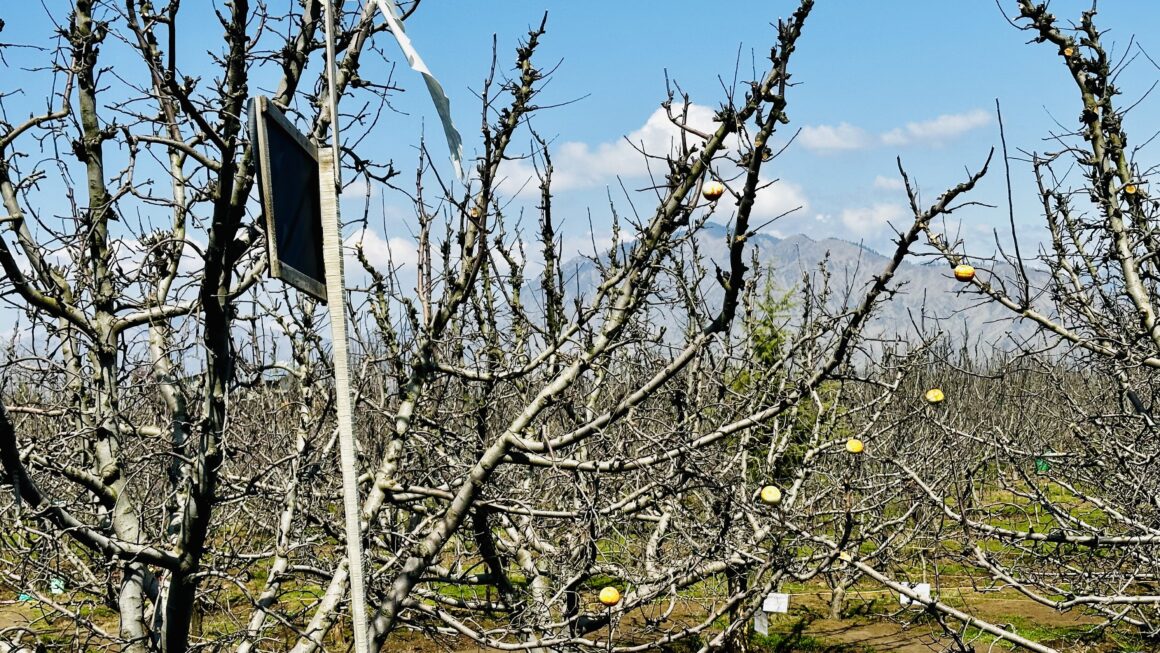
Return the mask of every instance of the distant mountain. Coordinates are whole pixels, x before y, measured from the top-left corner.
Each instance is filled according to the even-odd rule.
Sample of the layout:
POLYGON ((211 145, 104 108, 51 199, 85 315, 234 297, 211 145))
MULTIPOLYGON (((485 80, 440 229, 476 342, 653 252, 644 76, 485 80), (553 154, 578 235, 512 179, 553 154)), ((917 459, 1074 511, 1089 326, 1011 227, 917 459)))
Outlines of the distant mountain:
MULTIPOLYGON (((941 331, 958 343, 997 344, 1003 348, 1013 347, 1012 336, 1019 341, 1035 333, 1029 324, 1013 321, 1010 312, 968 290, 969 286, 954 280, 948 267, 941 260, 924 263, 912 257, 901 265, 891 286, 899 289, 893 298, 881 304, 867 330, 870 335, 887 337, 898 336, 916 342, 920 328, 928 335, 941 331)), ((820 284, 819 265, 826 260, 834 296, 830 303, 831 309, 855 305, 874 276, 881 272, 888 261, 887 257, 863 245, 835 238, 816 240, 802 234, 782 238, 759 233, 749 240, 749 248, 757 251, 759 265, 770 270, 776 287, 788 290, 803 287, 803 275, 810 275, 820 284)), ((725 267, 728 261, 726 245, 727 227, 711 222, 695 238, 708 273, 700 288, 712 305, 718 305, 723 292, 714 279, 714 264, 725 267)), ((600 282, 600 272, 592 259, 579 257, 564 263, 567 296, 571 300, 577 292, 588 297, 600 282)), ((660 311, 654 318, 668 328, 670 333, 679 333, 682 327, 674 316, 660 311)), ((993 274, 1009 279, 1016 275, 1008 265, 992 271, 980 268, 979 275, 987 279, 993 274)), ((1041 272, 1027 270, 1034 286, 1042 287, 1046 276, 1041 272)), ((600 259, 608 261, 607 252, 600 259)))

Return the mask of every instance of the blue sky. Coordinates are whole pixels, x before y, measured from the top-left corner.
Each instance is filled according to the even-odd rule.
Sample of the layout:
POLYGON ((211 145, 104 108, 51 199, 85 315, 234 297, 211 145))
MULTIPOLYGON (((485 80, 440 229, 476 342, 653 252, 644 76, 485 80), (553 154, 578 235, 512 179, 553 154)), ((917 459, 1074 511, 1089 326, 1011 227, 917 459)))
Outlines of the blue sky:
MULTIPOLYGON (((891 233, 885 222, 907 218, 894 158, 899 156, 928 199, 963 178, 965 167, 977 167, 1000 138, 993 103, 1001 101, 1010 152, 1053 149, 1046 139, 1059 121, 1070 128, 1078 122, 1079 107, 1071 81, 1052 46, 1027 43, 1030 35, 1010 26, 994 2, 974 0, 818 1, 791 65, 798 86, 790 91, 788 136, 801 127, 798 140, 770 172, 785 182, 776 205, 804 202, 798 215, 770 227, 774 232, 834 235, 884 248, 891 233)), ((665 95, 665 72, 701 106, 716 108, 741 56, 740 78, 749 78, 773 41, 772 22, 794 10, 795 2, 644 3, 509 1, 503 2, 426 0, 406 29, 452 97, 456 120, 469 145, 479 143, 469 132, 480 121, 469 90, 478 89, 489 65, 493 33, 497 35, 500 64, 509 69, 516 41, 548 11, 548 31, 540 51, 540 64, 559 66, 540 100, 545 104, 578 100, 536 116, 535 127, 560 149, 615 147, 627 133, 639 135, 665 95)), ((1124 53, 1133 34, 1152 55, 1152 36, 1160 26, 1160 2, 1104 2, 1097 17, 1116 53, 1124 53)), ((577 164, 605 163, 604 172, 559 193, 557 215, 573 215, 573 229, 587 228, 587 208, 597 216, 607 215, 605 192, 615 173, 640 170, 613 157, 578 157, 577 164)), ((1003 172, 999 159, 973 199, 1000 205, 998 209, 969 209, 961 213, 964 231, 982 252, 993 249, 992 228, 1008 233, 1003 172)), ((413 78, 402 71, 396 77, 412 89, 395 104, 411 115, 391 118, 405 135, 426 121, 428 133, 436 136, 433 112, 413 78)), ((1013 160, 1018 225, 1031 239, 1041 224, 1026 165, 1013 160)), ((1121 78, 1125 103, 1138 99, 1160 74, 1141 56, 1121 78)), ((1155 130, 1156 99, 1148 98, 1128 119, 1129 133, 1141 141, 1155 130)), ((1051 6, 1056 16, 1077 18, 1090 2, 1056 0, 1051 6)), ((629 187, 643 187, 645 179, 627 176, 629 187)), ((1002 2, 1010 15, 1015 13, 1014 2, 1002 2)), ((442 143, 432 142, 432 151, 442 154, 442 143)))
MULTIPOLYGON (((802 129, 797 141, 767 172, 782 182, 765 192, 758 207, 770 215, 801 204, 800 212, 768 227, 769 233, 843 237, 885 250, 892 234, 887 222, 901 223, 908 218, 894 162, 898 155, 929 200, 981 163, 998 138, 993 102, 1001 100, 1010 151, 1053 149, 1044 139, 1061 123, 1070 128, 1077 123, 1080 105, 1054 47, 1027 43, 1030 34, 1013 29, 990 0, 893 0, 887 1, 819 0, 791 63, 794 82, 783 139, 802 129)), ((555 211, 572 252, 591 239, 602 243, 609 233, 608 191, 627 212, 617 177, 633 190, 648 185, 640 159, 625 145, 624 136, 661 148, 669 136, 656 112, 665 94, 666 71, 706 116, 724 99, 723 83, 746 79, 759 71, 775 35, 771 24, 797 7, 791 1, 625 2, 558 0, 424 0, 406 30, 449 94, 468 158, 479 150, 479 104, 475 97, 489 68, 494 34, 501 73, 510 73, 517 42, 548 12, 548 30, 537 57, 542 68, 557 68, 538 101, 545 105, 562 104, 536 114, 533 126, 552 141, 558 176, 555 211)), ((439 169, 451 175, 437 120, 419 77, 406 67, 395 44, 384 33, 376 44, 385 56, 365 55, 363 77, 382 79, 394 65, 394 81, 406 89, 391 99, 395 109, 360 147, 365 156, 394 159, 409 185, 420 133, 425 130, 439 169)), ((1133 34, 1154 58, 1159 54, 1160 2, 1103 2, 1097 19, 1115 53, 1124 53, 1133 34)), ((388 241, 398 262, 407 263, 414 222, 407 198, 394 190, 375 188, 371 227, 372 254, 384 258, 388 241)), ((972 199, 999 205, 997 209, 971 208, 957 215, 973 252, 993 250, 992 229, 1009 240, 1002 165, 999 159, 972 199)), ((220 52, 223 42, 211 12, 194 12, 210 0, 183 4, 179 63, 186 75, 209 71, 209 50, 220 52)), ((0 81, 0 91, 26 90, 3 101, 11 118, 43 107, 43 75, 22 69, 43 63, 43 55, 27 50, 9 50, 0 81)), ((52 35, 44 4, 5 2, 0 12, 7 25, 0 42, 47 43, 52 35)), ((1019 230, 1035 240, 1040 222, 1027 165, 1016 161, 1013 169, 1019 230)), ((1160 73, 1142 56, 1120 77, 1124 105, 1138 100, 1160 73)), ((1138 144, 1153 134, 1157 99, 1148 97, 1128 119, 1129 134, 1138 144)), ((118 75, 141 77, 142 67, 124 47, 109 43, 105 58, 118 75)), ((1061 18, 1076 18, 1091 2, 1055 0, 1051 9, 1061 18)), ((535 226, 534 198, 520 195, 511 199, 512 214, 525 209, 524 228, 535 226)), ((529 170, 512 164, 505 190, 514 196, 529 170)), ((356 188, 345 203, 348 219, 360 208, 356 188)), ((68 4, 52 0, 46 5, 61 19, 68 4)), ((270 0, 272 12, 289 7, 294 0, 270 0)), ((649 209, 647 193, 633 196, 641 210, 649 209)), ((1014 15, 1014 0, 1002 0, 1003 9, 1014 15)), ((273 71, 254 85, 272 86, 273 71)), ((46 207, 61 199, 46 191, 46 207)), ((527 134, 518 145, 527 152, 527 134)), ((1141 156, 1152 157, 1153 144, 1141 156)))

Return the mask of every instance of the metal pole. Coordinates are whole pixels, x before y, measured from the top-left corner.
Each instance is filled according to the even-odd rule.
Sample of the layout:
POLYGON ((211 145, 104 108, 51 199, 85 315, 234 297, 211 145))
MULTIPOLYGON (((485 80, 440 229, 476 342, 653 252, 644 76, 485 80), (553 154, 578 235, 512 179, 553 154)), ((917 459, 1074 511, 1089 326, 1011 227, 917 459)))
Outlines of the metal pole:
POLYGON ((338 428, 345 516, 347 555, 350 574, 351 606, 356 653, 368 653, 369 649, 361 536, 360 501, 357 484, 358 475, 354 441, 349 365, 348 340, 345 312, 342 243, 339 222, 338 194, 333 174, 335 163, 332 152, 326 149, 319 149, 321 201, 327 298, 331 327, 336 399, 336 412, 338 428))

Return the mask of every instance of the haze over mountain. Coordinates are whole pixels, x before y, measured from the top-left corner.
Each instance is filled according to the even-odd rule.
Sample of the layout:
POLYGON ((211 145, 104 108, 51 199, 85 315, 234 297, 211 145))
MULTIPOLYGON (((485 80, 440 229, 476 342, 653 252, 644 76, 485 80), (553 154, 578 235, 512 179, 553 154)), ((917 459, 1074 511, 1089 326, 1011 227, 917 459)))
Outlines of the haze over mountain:
MULTIPOLYGON (((1007 350, 1035 332, 1031 325, 1013 320, 1010 312, 995 303, 981 300, 980 295, 954 279, 943 260, 921 259, 911 255, 899 268, 892 285, 900 290, 893 297, 879 306, 867 331, 867 335, 918 341, 920 328, 927 335, 941 332, 956 342, 995 344, 1007 350)), ((801 289, 805 273, 816 276, 821 262, 826 261, 834 296, 830 303, 832 310, 855 303, 874 276, 881 272, 888 260, 886 256, 860 244, 834 238, 815 239, 801 234, 783 237, 759 233, 749 239, 749 247, 757 253, 758 264, 769 271, 776 287, 783 290, 801 289)), ((712 305, 719 305, 723 292, 713 275, 713 265, 726 266, 728 259, 726 244, 727 226, 710 222, 695 237, 709 273, 699 287, 712 305)), ((579 257, 566 262, 564 266, 568 298, 578 292, 587 296, 600 283, 600 272, 592 259, 579 257)), ((681 326, 676 316, 661 310, 653 316, 672 332, 679 333, 681 326)), ((1044 273, 1028 269, 1033 286, 1042 286, 1044 273)), ((1012 277, 1013 270, 1004 265, 996 268, 994 273, 1007 278, 1012 277)), ((979 275, 988 279, 993 272, 980 268, 979 275)), ((601 258, 607 260, 607 252, 601 258)))

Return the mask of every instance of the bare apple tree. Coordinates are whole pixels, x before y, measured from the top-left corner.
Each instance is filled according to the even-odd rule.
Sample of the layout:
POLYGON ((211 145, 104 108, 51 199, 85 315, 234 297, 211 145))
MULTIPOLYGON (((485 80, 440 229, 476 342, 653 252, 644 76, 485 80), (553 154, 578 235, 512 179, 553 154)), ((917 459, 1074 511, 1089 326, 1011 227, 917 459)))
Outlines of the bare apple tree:
POLYGON ((1016 250, 991 261, 966 255, 967 247, 928 227, 928 241, 951 266, 971 262, 981 269, 964 294, 1005 307, 1016 318, 1038 327, 1038 340, 1022 344, 1023 353, 1000 366, 973 370, 980 378, 965 383, 966 393, 953 412, 912 427, 953 443, 958 461, 932 473, 902 465, 922 498, 962 529, 953 537, 965 563, 1032 600, 1060 610, 1083 609, 1106 619, 1106 625, 1130 624, 1149 637, 1160 632, 1155 613, 1160 597, 1155 588, 1160 499, 1155 456, 1156 423, 1151 413, 1158 391, 1156 370, 1160 365, 1158 206, 1147 185, 1156 167, 1141 159, 1150 137, 1131 139, 1126 127, 1135 104, 1122 104, 1117 80, 1140 53, 1130 41, 1125 52, 1114 58, 1097 26, 1095 6, 1068 25, 1056 18, 1045 5, 1019 0, 1015 25, 1052 50, 1075 91, 1076 118, 1051 134, 1049 151, 1027 153, 1046 227, 1046 245, 1029 260, 1016 250), (994 409, 972 410, 970 401, 984 402, 994 409))
MULTIPOLYGON (((843 384, 824 386, 863 344, 865 322, 893 288, 893 273, 927 224, 973 187, 982 170, 914 215, 885 266, 866 289, 835 311, 825 271, 808 278, 793 325, 778 323, 759 299, 752 302, 751 329, 733 325, 741 306, 760 284, 750 280, 745 246, 755 230, 752 212, 775 129, 786 121, 787 65, 812 4, 807 2, 779 27, 768 70, 717 111, 714 131, 702 131, 689 122, 687 101, 670 98, 666 108, 680 135, 673 152, 651 154, 666 176, 655 185, 656 206, 642 218, 615 219, 617 241, 578 267, 561 260, 553 208, 551 156, 542 139, 531 154, 540 172, 539 279, 529 278, 523 239, 510 233, 495 184, 514 131, 529 117, 541 75, 529 59, 541 33, 534 30, 519 55, 516 78, 497 83, 511 101, 500 111, 490 81, 482 94, 488 121, 474 187, 462 196, 425 187, 422 175, 412 194, 419 226, 418 288, 368 266, 366 310, 378 326, 363 349, 381 352, 367 360, 366 432, 378 433, 363 512, 372 566, 371 590, 378 611, 373 634, 379 644, 401 628, 471 640, 498 649, 604 648, 618 624, 633 624, 613 650, 629 650, 694 639, 703 650, 742 645, 764 594, 788 578, 808 579, 830 568, 843 548, 878 541, 887 549, 907 520, 886 517, 887 489, 868 476, 872 497, 851 508, 849 486, 824 482, 849 471, 844 451, 849 413, 875 412, 897 387, 896 374, 880 384, 877 396, 851 410, 834 404, 843 384), (706 223, 729 204, 700 199, 702 183, 716 177, 726 181, 732 208, 722 258, 710 261, 700 253, 706 223), (777 510, 756 503, 756 489, 779 478, 786 492, 777 510), (606 584, 619 588, 622 598, 612 609, 595 603, 596 591, 606 584), (676 334, 663 330, 656 318, 662 314, 676 319, 676 334), (732 617, 723 631, 713 625, 725 615, 732 617), (594 281, 569 287, 586 272, 594 281), (834 475, 816 474, 837 464, 834 475)), ((329 584, 296 651, 316 650, 339 616, 346 560, 332 557, 329 584)))
MULTIPOLYGON (((244 127, 244 107, 254 87, 270 86, 276 105, 299 108, 316 134, 325 133, 331 117, 315 109, 316 99, 299 88, 308 61, 319 58, 320 2, 308 0, 301 12, 274 16, 264 5, 235 0, 216 15, 223 43, 200 59, 180 53, 175 45, 182 25, 195 19, 177 3, 77 1, 53 19, 57 35, 37 35, 57 47, 37 48, 44 108, 25 120, 12 121, 22 89, 3 89, 5 111, 0 126, 0 193, 5 211, 0 251, 5 301, 26 314, 24 348, 5 362, 5 412, 0 433, 4 469, 18 497, 5 521, 17 524, 5 556, 4 581, 78 624, 76 636, 100 647, 118 645, 129 651, 189 649, 191 625, 220 559, 221 526, 242 523, 228 517, 270 473, 296 461, 293 445, 268 468, 250 460, 269 446, 245 430, 245 402, 237 403, 238 370, 245 365, 236 327, 243 323, 245 307, 265 269, 262 231, 252 212, 253 158, 244 127), (63 602, 48 588, 49 575, 66 580, 74 600, 63 602), (93 605, 115 613, 113 626, 93 616, 93 605), (129 65, 109 66, 110 50, 129 65), (9 383, 29 391, 8 394, 9 383)), ((380 107, 390 85, 359 80, 359 57, 380 27, 370 9, 344 18, 340 88, 370 98, 365 107, 380 107)), ((16 46, 4 46, 4 56, 17 56, 16 46)), ((19 113, 36 103, 21 101, 19 113)))

